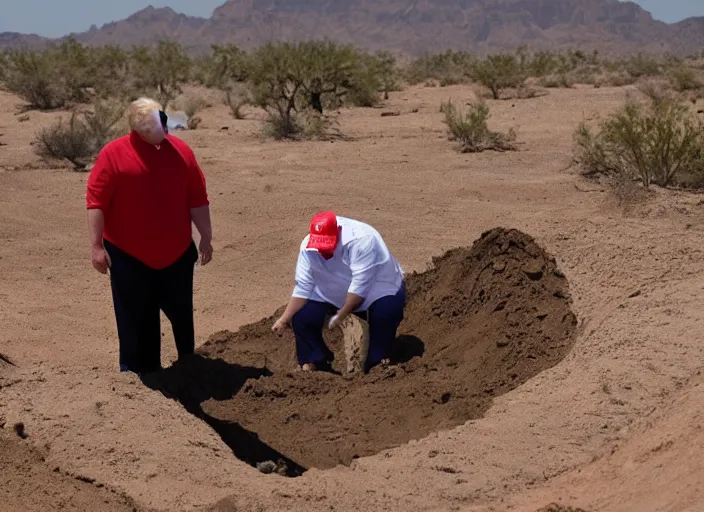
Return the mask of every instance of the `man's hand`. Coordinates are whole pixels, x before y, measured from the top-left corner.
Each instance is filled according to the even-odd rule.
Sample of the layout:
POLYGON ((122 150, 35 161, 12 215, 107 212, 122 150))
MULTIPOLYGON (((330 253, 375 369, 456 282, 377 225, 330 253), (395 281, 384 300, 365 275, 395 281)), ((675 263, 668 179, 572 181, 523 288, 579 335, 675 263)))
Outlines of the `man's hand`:
POLYGON ((213 249, 211 241, 208 239, 202 238, 199 243, 199 250, 201 257, 201 265, 207 265, 212 259, 213 249))
POLYGON ((92 264, 95 269, 99 272, 106 275, 111 263, 108 255, 103 246, 93 246, 92 251, 92 264))
POLYGON ((276 321, 272 327, 272 331, 276 333, 278 336, 282 335, 289 326, 290 324, 291 323, 282 316, 276 321))
POLYGON ((330 329, 334 329, 340 326, 346 317, 347 315, 343 316, 339 312, 333 316, 330 320, 328 324, 328 328, 330 329))

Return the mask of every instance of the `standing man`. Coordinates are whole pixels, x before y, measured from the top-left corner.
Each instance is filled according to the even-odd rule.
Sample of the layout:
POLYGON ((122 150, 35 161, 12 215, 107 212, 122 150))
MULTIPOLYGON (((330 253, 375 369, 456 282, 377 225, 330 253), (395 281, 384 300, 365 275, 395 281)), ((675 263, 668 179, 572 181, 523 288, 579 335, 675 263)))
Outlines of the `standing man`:
POLYGON ((388 250, 380 234, 371 226, 362 222, 337 216, 332 212, 322 212, 312 218, 310 232, 301 242, 295 276, 295 287, 285 311, 271 329, 279 335, 291 324, 296 340, 296 351, 299 364, 304 371, 327 369, 334 356, 323 340, 322 332, 327 316, 333 315, 327 326, 332 329, 339 326, 348 315, 353 314, 366 318, 369 328, 369 351, 365 365, 365 371, 388 361, 390 344, 395 340, 397 329, 402 320, 406 297, 402 268, 388 250))
POLYGON ((200 233, 199 245, 201 264, 206 265, 212 258, 212 233, 205 179, 192 150, 182 140, 167 134, 166 116, 157 102, 142 97, 131 104, 128 111, 130 133, 111 142, 102 149, 90 174, 87 186, 87 205, 93 267, 103 275, 109 272, 119 341, 119 369, 142 374, 161 369, 161 334, 160 309, 171 322, 179 359, 194 353, 195 345, 193 310, 193 286, 194 266, 198 259, 198 252, 192 238, 192 221, 200 233))

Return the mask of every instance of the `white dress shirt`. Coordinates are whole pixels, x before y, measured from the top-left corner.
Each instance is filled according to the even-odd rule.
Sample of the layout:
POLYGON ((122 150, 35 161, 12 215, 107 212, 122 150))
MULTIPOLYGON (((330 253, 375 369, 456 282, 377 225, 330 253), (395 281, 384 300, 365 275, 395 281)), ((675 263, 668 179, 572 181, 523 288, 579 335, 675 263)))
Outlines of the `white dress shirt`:
POLYGON ((307 248, 309 234, 301 242, 295 275, 295 287, 292 295, 295 297, 330 303, 340 309, 344 304, 348 292, 364 297, 364 301, 356 311, 365 311, 379 298, 398 293, 403 281, 403 271, 396 259, 390 253, 380 234, 372 227, 362 222, 338 216, 337 221, 341 230, 339 242, 331 259, 325 260, 317 250, 307 248))

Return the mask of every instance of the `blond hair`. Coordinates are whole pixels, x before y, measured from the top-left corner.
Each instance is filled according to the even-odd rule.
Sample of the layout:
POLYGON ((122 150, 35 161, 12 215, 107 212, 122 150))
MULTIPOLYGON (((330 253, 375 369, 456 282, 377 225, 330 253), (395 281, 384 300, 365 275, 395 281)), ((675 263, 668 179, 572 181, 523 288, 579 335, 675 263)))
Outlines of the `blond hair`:
POLYGON ((160 103, 154 100, 146 97, 142 97, 132 102, 128 110, 128 121, 130 129, 141 133, 147 131, 151 131, 156 128, 155 123, 161 124, 158 112, 163 109, 160 103))

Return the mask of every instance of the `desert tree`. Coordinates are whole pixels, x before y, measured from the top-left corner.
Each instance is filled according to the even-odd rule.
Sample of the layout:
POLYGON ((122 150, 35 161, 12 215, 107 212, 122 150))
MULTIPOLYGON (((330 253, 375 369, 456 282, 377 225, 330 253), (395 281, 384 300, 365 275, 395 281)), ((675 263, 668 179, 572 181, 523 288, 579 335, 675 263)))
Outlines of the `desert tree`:
POLYGON ((523 86, 526 79, 526 75, 525 71, 516 55, 507 53, 489 54, 485 59, 475 62, 472 69, 472 76, 474 81, 488 88, 491 92, 493 99, 500 99, 500 95, 501 91, 507 88, 518 88, 523 86))
POLYGON ((135 66, 134 73, 136 81, 135 85, 141 92, 155 95, 157 99, 165 109, 171 101, 182 93, 182 86, 190 79, 191 59, 179 43, 165 40, 159 42, 154 48, 142 47, 135 47, 132 52, 132 58, 135 66))
POLYGON ((329 96, 337 100, 355 89, 355 80, 360 75, 361 61, 359 52, 353 46, 342 46, 326 41, 309 41, 297 43, 270 43, 260 47, 252 54, 249 80, 253 102, 268 112, 273 135, 277 138, 288 138, 300 135, 303 129, 296 114, 310 106, 322 114, 324 97, 329 96))

